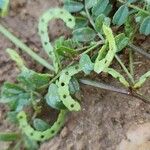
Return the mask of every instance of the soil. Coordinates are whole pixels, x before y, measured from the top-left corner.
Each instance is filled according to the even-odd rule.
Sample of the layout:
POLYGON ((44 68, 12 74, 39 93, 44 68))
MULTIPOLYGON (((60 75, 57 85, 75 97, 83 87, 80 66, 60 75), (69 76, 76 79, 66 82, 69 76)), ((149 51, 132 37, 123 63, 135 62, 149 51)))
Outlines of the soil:
MULTIPOLYGON (((46 142, 41 145, 40 150, 108 150, 116 150, 120 142, 124 139, 126 139, 126 133, 130 127, 135 127, 135 129, 137 125, 145 126, 143 125, 150 122, 150 105, 132 97, 128 97, 117 93, 114 93, 99 89, 93 88, 89 86, 85 86, 81 85, 81 101, 82 109, 79 113, 74 112, 70 114, 66 123, 60 134, 59 134, 51 140, 46 142)), ((41 44, 40 39, 37 33, 38 18, 46 9, 61 6, 62 1, 52 0, 44 0, 44 2, 40 0, 16 0, 11 2, 11 8, 9 17, 3 18, 0 22, 12 31, 16 35, 21 39, 29 46, 42 56, 46 58, 45 54, 43 53, 41 44)), ((33 61, 31 61, 31 58, 15 47, 12 43, 0 34, 0 87, 4 81, 15 81, 15 78, 19 71, 16 66, 9 58, 5 51, 5 49, 9 47, 17 49, 17 50, 23 57, 27 61, 27 65, 31 68, 38 71, 42 71, 44 68, 38 65, 33 61)), ((135 54, 135 62, 136 76, 137 78, 144 73, 149 70, 150 62, 137 54, 135 54)), ((67 30, 64 25, 61 21, 54 21, 49 25, 51 41, 60 36, 64 34, 67 30)), ((10 126, 5 119, 5 111, 7 110, 4 105, 0 105, 0 131, 10 130, 10 126)), ((150 40, 149 38, 141 37, 140 36, 138 44, 142 47, 146 49, 150 48, 149 44, 150 40)), ((149 86, 150 82, 149 80, 144 86, 141 91, 141 92, 149 97, 150 95, 150 90, 149 86)), ((113 85, 116 85, 116 83, 112 78, 108 78, 108 82, 113 85)), ((0 146, 2 150, 6 148, 7 145, 0 143, 0 146)))

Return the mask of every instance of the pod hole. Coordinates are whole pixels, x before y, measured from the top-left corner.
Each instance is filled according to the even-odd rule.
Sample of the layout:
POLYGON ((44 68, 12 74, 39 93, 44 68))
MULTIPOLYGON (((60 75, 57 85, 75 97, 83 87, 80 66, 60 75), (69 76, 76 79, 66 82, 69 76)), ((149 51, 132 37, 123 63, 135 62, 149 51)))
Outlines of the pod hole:
POLYGON ((65 12, 61 11, 60 10, 60 14, 63 14, 65 12))
POLYGON ((79 66, 75 66, 75 69, 78 70, 79 68, 79 66))
POLYGON ((62 81, 61 86, 64 86, 66 84, 63 82, 62 81))
POLYGON ((41 139, 45 138, 44 137, 44 135, 41 135, 41 139))
POLYGON ((41 34, 44 34, 44 31, 41 31, 41 34))
POLYGON ((69 18, 68 21, 71 22, 72 20, 72 18, 69 18))
POLYGON ((23 116, 19 116, 19 119, 23 119, 23 116))
POLYGON ((59 125, 62 123, 58 122, 58 126, 59 125))
POLYGON ((33 132, 31 132, 30 135, 33 136, 33 132))
POLYGON ((49 55, 52 55, 52 52, 49 52, 49 55))
POLYGON ((54 134, 55 132, 55 130, 52 130, 51 133, 54 134))
POLYGON ((65 72, 66 75, 70 75, 69 74, 68 70, 67 72, 65 72))
POLYGON ((47 43, 49 42, 44 42, 45 45, 49 44, 47 43))
POLYGON ((64 95, 63 94, 63 98, 66 98, 68 96, 64 95))
POLYGON ((69 105, 71 106, 72 109, 74 106, 74 104, 69 105))

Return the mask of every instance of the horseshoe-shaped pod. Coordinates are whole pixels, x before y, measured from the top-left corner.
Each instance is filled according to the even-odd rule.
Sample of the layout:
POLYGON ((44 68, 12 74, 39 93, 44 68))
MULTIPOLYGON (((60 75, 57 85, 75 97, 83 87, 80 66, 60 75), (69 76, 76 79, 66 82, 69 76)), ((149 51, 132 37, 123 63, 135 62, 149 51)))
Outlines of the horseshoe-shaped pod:
POLYGON ((64 9, 56 8, 52 9, 50 9, 44 13, 40 19, 38 27, 40 37, 41 37, 42 44, 44 49, 50 58, 52 59, 56 74, 58 71, 58 65, 59 67, 57 60, 57 55, 51 43, 50 42, 49 36, 48 33, 48 24, 50 20, 55 19, 60 19, 64 21, 66 23, 67 27, 72 28, 75 26, 75 19, 69 12, 64 9))
POLYGON ((70 96, 69 87, 69 83, 72 76, 78 73, 82 70, 78 64, 76 65, 71 66, 64 70, 62 72, 60 76, 59 80, 57 84, 58 84, 58 90, 60 98, 65 106, 71 111, 79 111, 81 108, 80 104, 76 101, 70 96))
POLYGON ((51 126, 52 127, 48 129, 42 132, 43 131, 38 131, 34 129, 28 124, 27 119, 26 113, 23 111, 18 114, 17 119, 18 117, 20 127, 25 134, 31 139, 37 141, 44 141, 49 139, 56 135, 60 130, 61 128, 64 124, 67 112, 69 111, 66 110, 61 110, 56 122, 51 126))

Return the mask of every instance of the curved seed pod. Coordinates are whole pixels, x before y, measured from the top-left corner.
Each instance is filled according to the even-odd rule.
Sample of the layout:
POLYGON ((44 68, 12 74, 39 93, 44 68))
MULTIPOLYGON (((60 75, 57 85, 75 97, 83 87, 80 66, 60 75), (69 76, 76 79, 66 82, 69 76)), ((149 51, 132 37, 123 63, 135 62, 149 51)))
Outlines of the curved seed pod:
POLYGON ((124 86, 129 87, 129 84, 126 80, 120 73, 115 70, 111 68, 108 68, 103 71, 106 72, 111 75, 115 78, 119 80, 124 86))
POLYGON ((150 76, 150 71, 148 71, 148 72, 141 76, 139 80, 134 86, 134 88, 140 88, 144 83, 150 76))
POLYGON ((115 55, 117 51, 117 49, 114 36, 112 31, 110 27, 107 27, 104 23, 103 25, 103 30, 107 40, 109 44, 109 49, 107 53, 106 52, 107 48, 107 44, 105 45, 101 48, 97 58, 96 58, 94 66, 94 71, 97 73, 101 73, 104 69, 108 68, 113 60, 115 55))
POLYGON ((55 19, 61 19, 66 23, 67 27, 72 28, 75 26, 75 20, 73 16, 67 11, 65 9, 55 8, 56 9, 51 9, 45 12, 41 18, 40 19, 38 28, 39 30, 39 34, 41 38, 42 44, 44 49, 50 58, 52 59, 55 70, 56 73, 58 70, 58 66, 57 55, 55 51, 54 50, 53 46, 51 45, 48 33, 48 24, 50 20, 55 19))
POLYGON ((66 110, 61 110, 61 111, 56 122, 51 126, 52 127, 44 131, 38 131, 34 129, 29 125, 27 121, 27 117, 24 111, 20 112, 17 117, 19 121, 20 127, 25 134, 31 139, 37 141, 44 141, 49 139, 56 135, 59 131, 63 125, 65 121, 65 119, 67 112, 66 110))
POLYGON ((71 111, 79 111, 81 108, 79 103, 73 99, 70 95, 69 87, 69 83, 71 79, 72 76, 80 72, 81 71, 81 67, 80 69, 79 65, 76 65, 72 66, 62 71, 62 72, 59 79, 58 86, 58 90, 60 98, 65 106, 71 111))

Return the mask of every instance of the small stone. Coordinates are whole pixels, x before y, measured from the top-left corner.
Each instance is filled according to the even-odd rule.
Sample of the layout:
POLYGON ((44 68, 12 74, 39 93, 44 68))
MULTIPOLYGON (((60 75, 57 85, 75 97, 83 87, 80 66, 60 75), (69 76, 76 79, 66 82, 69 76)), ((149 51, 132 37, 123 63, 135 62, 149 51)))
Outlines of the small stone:
POLYGON ((68 128, 66 127, 64 127, 61 132, 60 135, 63 139, 64 138, 67 136, 68 132, 68 128))

